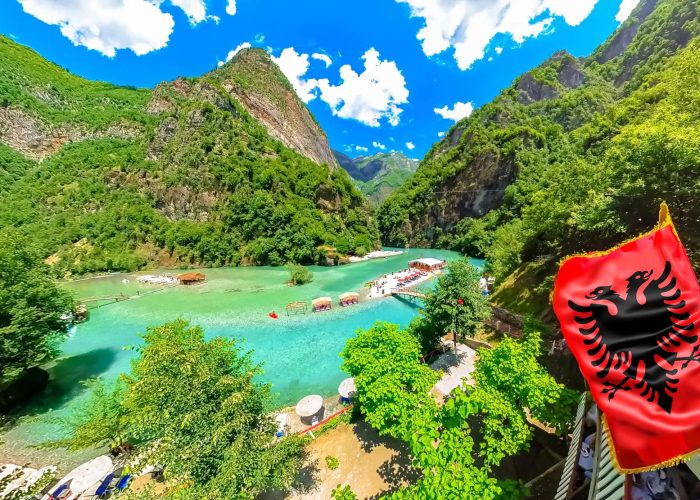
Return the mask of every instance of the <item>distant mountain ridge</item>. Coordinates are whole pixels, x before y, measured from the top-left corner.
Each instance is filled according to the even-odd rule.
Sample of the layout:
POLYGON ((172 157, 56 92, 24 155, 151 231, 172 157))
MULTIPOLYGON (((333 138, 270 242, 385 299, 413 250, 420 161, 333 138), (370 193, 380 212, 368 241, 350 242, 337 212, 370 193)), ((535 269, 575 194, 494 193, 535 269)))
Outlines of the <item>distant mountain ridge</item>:
POLYGON ((371 204, 378 206, 412 175, 418 168, 419 160, 408 158, 403 152, 379 153, 369 156, 360 156, 353 158, 334 150, 333 152, 338 163, 354 180, 360 191, 367 196, 371 204))

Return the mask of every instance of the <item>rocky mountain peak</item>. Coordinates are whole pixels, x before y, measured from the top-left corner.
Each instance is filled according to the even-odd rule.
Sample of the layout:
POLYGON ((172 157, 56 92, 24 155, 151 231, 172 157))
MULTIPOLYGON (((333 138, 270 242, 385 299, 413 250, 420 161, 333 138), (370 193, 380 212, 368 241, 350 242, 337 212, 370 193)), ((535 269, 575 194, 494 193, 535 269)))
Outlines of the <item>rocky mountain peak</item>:
POLYGON ((326 136, 305 105, 297 96, 291 84, 273 60, 267 51, 257 48, 248 48, 240 50, 233 59, 209 74, 220 80, 223 88, 239 101, 246 110, 266 127, 270 135, 290 148, 320 164, 326 164, 333 169, 338 165, 332 153, 326 136))

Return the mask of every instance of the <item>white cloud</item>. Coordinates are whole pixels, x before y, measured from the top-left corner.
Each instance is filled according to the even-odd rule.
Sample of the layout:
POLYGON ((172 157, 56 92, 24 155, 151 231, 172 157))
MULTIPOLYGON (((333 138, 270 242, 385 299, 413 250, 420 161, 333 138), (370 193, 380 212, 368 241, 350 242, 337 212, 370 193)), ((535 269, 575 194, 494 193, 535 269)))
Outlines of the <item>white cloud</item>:
POLYGON ((261 45, 264 43, 265 39, 265 35, 262 33, 257 33, 253 38, 256 44, 261 45))
POLYGON ((228 0, 228 2, 225 10, 227 14, 233 16, 235 15, 237 11, 236 4, 236 0, 228 0))
POLYGON ((445 136, 445 132, 438 132, 438 134, 437 134, 439 138, 441 138, 445 136))
POLYGON ((456 122, 468 116, 472 113, 473 109, 473 104, 470 102, 456 102, 450 110, 447 105, 440 108, 434 108, 434 112, 444 118, 452 120, 456 122))
POLYGON ((25 12, 48 24, 59 26, 61 33, 75 45, 82 46, 99 52, 109 57, 114 57, 117 49, 131 49, 137 55, 142 55, 166 46, 175 24, 171 15, 163 12, 157 3, 145 0, 19 0, 25 12))
POLYGON ((537 36, 549 28, 555 17, 561 17, 569 25, 576 26, 589 16, 598 0, 407 0, 395 0, 400 3, 407 3, 410 7, 412 17, 422 17, 426 24, 418 31, 417 38, 421 41, 424 53, 428 56, 439 54, 450 48, 454 48, 454 57, 460 69, 465 70, 470 68, 474 62, 483 59, 486 48, 495 35, 500 34, 508 35, 517 43, 521 43, 527 38, 537 36))
MULTIPOLYGON (((206 10, 206 6, 204 0, 170 0, 173 5, 180 8, 187 16, 191 24, 197 24, 207 19, 206 10)), ((122 0, 124 4, 128 1, 122 0)), ((218 18, 214 19, 218 22, 218 18)), ((113 3, 119 3, 118 1, 113 3)))
POLYGON ((331 58, 327 55, 323 53, 314 53, 310 56, 314 59, 319 60, 325 63, 327 69, 330 65, 331 67, 332 62, 331 58))
POLYGON ((376 148, 381 150, 385 150, 386 148, 386 146, 380 142, 374 141, 372 142, 372 146, 376 148))
POLYGON ((351 118, 373 127, 379 127, 381 119, 386 118, 391 125, 397 125, 399 121, 399 116, 402 111, 400 105, 408 102, 409 91, 406 87, 405 79, 393 61, 379 60, 379 53, 372 47, 361 57, 364 61, 364 71, 358 75, 349 65, 343 65, 340 69, 340 76, 343 82, 339 85, 331 85, 327 79, 318 80, 318 85, 321 92, 321 99, 330 105, 334 115, 344 118, 351 118))
POLYGON ((252 45, 248 42, 244 42, 240 44, 236 47, 236 48, 228 52, 225 61, 219 61, 218 64, 219 67, 224 65, 226 63, 224 62, 229 62, 239 51, 245 48, 250 48, 251 46, 252 45))
POLYGON ((411 150, 415 149, 415 145, 411 142, 406 142, 405 146, 406 144, 407 149, 411 150))
POLYGON ((305 80, 301 78, 307 73, 309 66, 309 54, 300 54, 292 47, 288 47, 283 50, 279 57, 271 57, 277 64, 288 79, 294 88, 299 97, 303 102, 307 103, 316 97, 316 88, 318 85, 318 81, 314 79, 305 80))
POLYGON ((634 8, 639 4, 639 0, 622 0, 617 13, 615 17, 616 20, 621 23, 625 21, 629 16, 634 8))
POLYGON ((366 147, 361 146, 357 145, 355 148, 357 151, 362 152, 368 152, 368 148, 366 147))
POLYGON ((497 46, 495 47, 495 51, 499 56, 503 51, 503 47, 497 46))

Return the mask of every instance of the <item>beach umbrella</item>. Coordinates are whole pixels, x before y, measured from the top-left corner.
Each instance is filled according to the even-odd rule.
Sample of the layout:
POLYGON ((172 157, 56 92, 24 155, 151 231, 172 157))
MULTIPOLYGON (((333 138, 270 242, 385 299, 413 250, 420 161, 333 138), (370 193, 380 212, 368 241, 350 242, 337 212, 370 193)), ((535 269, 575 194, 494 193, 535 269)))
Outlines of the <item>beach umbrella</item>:
POLYGON ((355 396, 356 392, 356 388, 354 378, 347 378, 342 381, 338 388, 339 395, 344 398, 349 399, 355 396))
POLYGON ((301 417, 309 417, 319 412, 323 405, 323 400, 322 396, 318 395, 309 395, 304 398, 297 403, 296 408, 296 413, 301 417))
POLYGON ((111 471, 113 467, 111 458, 103 455, 83 464, 72 471, 59 484, 65 483, 67 479, 71 479, 70 486, 71 492, 77 495, 82 493, 99 481, 111 471))

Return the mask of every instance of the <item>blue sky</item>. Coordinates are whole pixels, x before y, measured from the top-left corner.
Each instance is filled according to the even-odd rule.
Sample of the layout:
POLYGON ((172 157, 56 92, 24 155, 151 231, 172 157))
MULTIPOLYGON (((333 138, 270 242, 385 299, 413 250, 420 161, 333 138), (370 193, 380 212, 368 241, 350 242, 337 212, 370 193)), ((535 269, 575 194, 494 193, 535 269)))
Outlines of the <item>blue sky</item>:
POLYGON ((249 44, 269 49, 325 130, 332 147, 353 156, 397 149, 420 159, 458 117, 491 100, 518 75, 540 63, 561 48, 577 56, 586 55, 609 36, 639 0, 355 0, 351 2, 332 0, 279 1, 233 0, 5 0, 0 21, 0 32, 32 48, 48 59, 86 78, 144 87, 181 76, 197 76, 218 66, 235 48, 249 44))

